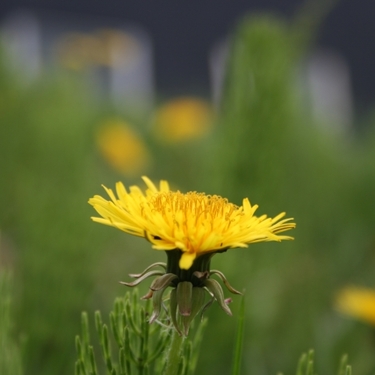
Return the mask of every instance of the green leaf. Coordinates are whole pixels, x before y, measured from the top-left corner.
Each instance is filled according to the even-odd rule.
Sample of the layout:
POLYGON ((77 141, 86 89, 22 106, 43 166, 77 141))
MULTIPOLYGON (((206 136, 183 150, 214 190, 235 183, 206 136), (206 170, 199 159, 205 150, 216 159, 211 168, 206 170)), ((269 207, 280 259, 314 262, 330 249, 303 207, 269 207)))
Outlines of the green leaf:
POLYGON ((233 361, 232 371, 232 375, 240 375, 241 364, 243 351, 244 334, 245 314, 245 299, 244 294, 241 299, 240 306, 239 316, 237 330, 235 347, 233 361))
POLYGON ((338 375, 346 375, 347 366, 348 360, 348 356, 349 355, 345 354, 341 357, 340 365, 339 366, 338 375))

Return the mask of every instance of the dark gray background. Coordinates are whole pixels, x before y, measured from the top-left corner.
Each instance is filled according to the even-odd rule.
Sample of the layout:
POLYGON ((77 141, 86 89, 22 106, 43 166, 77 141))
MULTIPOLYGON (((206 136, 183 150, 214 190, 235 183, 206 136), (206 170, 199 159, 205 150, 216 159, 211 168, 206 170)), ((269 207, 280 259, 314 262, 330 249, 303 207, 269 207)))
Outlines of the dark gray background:
MULTIPOLYGON (((162 94, 179 93, 191 93, 208 90, 208 69, 207 60, 208 52, 214 43, 231 31, 239 18, 249 12, 274 12, 290 19, 304 2, 300 0, 254 0, 250 1, 230 0, 191 0, 187 1, 167 0, 26 0, 0 0, 0 17, 3 18, 12 11, 18 8, 41 11, 54 11, 73 12, 81 15, 114 17, 123 22, 131 22, 142 26, 151 36, 154 48, 156 83, 156 87, 162 94)), ((344 57, 349 64, 356 107, 359 112, 375 102, 375 58, 374 49, 375 21, 374 16, 375 2, 371 0, 343 0, 338 2, 334 8, 326 18, 320 29, 317 41, 318 46, 332 49, 344 57)))

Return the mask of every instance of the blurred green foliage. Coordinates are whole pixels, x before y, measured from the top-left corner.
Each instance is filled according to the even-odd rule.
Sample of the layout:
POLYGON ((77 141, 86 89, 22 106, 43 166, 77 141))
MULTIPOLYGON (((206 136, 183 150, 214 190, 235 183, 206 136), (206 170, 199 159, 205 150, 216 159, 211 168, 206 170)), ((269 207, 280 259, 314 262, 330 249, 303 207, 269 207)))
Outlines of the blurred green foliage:
POLYGON ((14 268, 16 296, 17 328, 26 336, 25 353, 25 368, 28 373, 62 373, 68 371, 74 350, 70 344, 80 325, 76 320, 91 294, 94 283, 93 271, 100 239, 88 219, 90 212, 86 204, 88 195, 95 179, 90 131, 93 120, 93 113, 85 91, 61 77, 47 77, 26 88, 3 71, 0 93, 2 103, 0 113, 0 168, 1 172, 0 225, 3 239, 7 244, 2 250, 4 261, 14 268))
POLYGON ((22 375, 23 373, 22 369, 21 348, 20 342, 14 338, 14 318, 12 294, 12 278, 10 273, 0 270, 0 349, 0 373, 4 375, 22 375))
MULTIPOLYGON (((247 249, 232 250, 214 257, 213 267, 222 270, 235 288, 246 290, 246 320, 243 346, 244 373, 271 374, 281 370, 286 374, 295 372, 297 359, 302 351, 314 346, 317 354, 316 368, 318 373, 336 372, 338 358, 348 352, 356 374, 372 373, 375 367, 373 328, 341 317, 332 307, 336 290, 350 282, 374 287, 375 238, 374 233, 375 211, 374 117, 370 115, 367 120, 369 131, 334 134, 328 131, 329 124, 317 124, 310 114, 309 106, 296 83, 298 68, 310 49, 298 37, 295 27, 278 18, 258 15, 242 20, 233 34, 224 87, 215 130, 208 138, 177 145, 161 145, 148 134, 149 124, 143 120, 131 119, 140 128, 153 156, 153 169, 149 174, 152 179, 168 179, 174 188, 220 194, 239 205, 244 197, 259 205, 258 214, 274 215, 285 210, 297 223, 294 242, 257 244, 247 249)), ((94 127, 106 116, 118 115, 107 102, 97 103, 80 79, 61 72, 44 76, 27 87, 2 65, 0 71, 0 192, 1 268, 12 268, 14 275, 14 327, 16 334, 25 336, 23 366, 26 374, 64 374, 74 372, 74 337, 80 330, 81 310, 109 312, 115 296, 124 291, 116 282, 165 256, 152 250, 147 242, 131 238, 115 230, 93 224, 89 218, 93 213, 86 200, 93 195, 102 193, 100 183, 112 188, 120 178, 127 185, 141 182, 118 175, 102 162, 94 146, 94 127)), ((236 320, 223 315, 216 305, 208 311, 209 320, 198 363, 197 374, 229 374, 234 341, 236 320)), ((232 310, 237 315, 240 301, 235 299, 232 310)))
MULTIPOLYGON (((370 198, 375 190, 375 168, 371 160, 371 147, 367 148, 359 134, 334 134, 329 131, 329 124, 318 124, 311 116, 308 104, 296 83, 298 68, 307 50, 297 42, 296 30, 281 20, 266 16, 252 16, 239 24, 232 44, 217 131, 213 138, 207 166, 210 171, 205 190, 219 193, 240 204, 243 196, 260 205, 258 213, 273 215, 284 210, 296 220, 297 228, 293 234, 296 238, 294 243, 250 245, 250 249, 239 249, 214 258, 213 267, 223 270, 235 288, 244 287, 248 296, 246 309, 249 322, 245 338, 246 373, 274 373, 278 370, 292 371, 293 362, 302 348, 315 347, 319 357, 318 367, 335 372, 337 358, 344 350, 349 352, 356 370, 366 373, 374 368, 373 355, 375 348, 372 342, 372 328, 357 325, 343 319, 331 306, 338 288, 350 282, 373 284, 374 240, 374 200, 370 198)), ((226 350, 228 337, 232 336, 233 326, 222 323, 221 318, 215 316, 209 323, 207 338, 211 345, 218 345, 216 331, 223 338, 219 352, 226 350)), ((206 369, 215 362, 214 356, 209 354, 201 358, 206 369)))

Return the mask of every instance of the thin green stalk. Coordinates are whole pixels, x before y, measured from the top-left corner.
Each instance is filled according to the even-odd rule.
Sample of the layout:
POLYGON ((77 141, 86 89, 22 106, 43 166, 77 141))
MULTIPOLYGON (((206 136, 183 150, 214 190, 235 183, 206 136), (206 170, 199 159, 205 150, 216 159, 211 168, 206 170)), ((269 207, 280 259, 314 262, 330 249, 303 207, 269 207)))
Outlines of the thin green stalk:
POLYGON ((240 308, 238 324, 236 342, 235 346, 233 363, 232 368, 232 375, 240 375, 241 364, 243 351, 244 332, 245 314, 245 298, 246 297, 242 296, 240 308))
POLYGON ((167 353, 167 357, 165 374, 163 375, 176 375, 178 372, 179 364, 181 360, 181 356, 180 355, 181 351, 181 347, 184 339, 182 335, 180 336, 176 330, 173 330, 172 337, 172 338, 169 349, 167 353))

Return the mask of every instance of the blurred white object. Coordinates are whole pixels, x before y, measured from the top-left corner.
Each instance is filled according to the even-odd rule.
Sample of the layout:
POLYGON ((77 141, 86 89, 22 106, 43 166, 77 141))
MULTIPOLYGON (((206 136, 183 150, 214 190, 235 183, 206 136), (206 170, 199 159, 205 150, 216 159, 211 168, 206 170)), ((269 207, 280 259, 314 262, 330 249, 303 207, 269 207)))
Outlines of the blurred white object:
POLYGON ((39 23, 36 17, 32 13, 26 12, 21 12, 12 15, 5 19, 1 28, 1 40, 6 50, 9 66, 13 71, 20 74, 22 79, 26 84, 32 81, 40 75, 42 68, 41 43, 41 32, 39 23))
POLYGON ((220 105, 223 89, 229 51, 229 44, 228 37, 224 39, 219 41, 214 45, 209 54, 208 62, 209 66, 210 81, 211 87, 212 99, 213 103, 216 108, 220 105))
POLYGON ((306 62, 305 75, 308 99, 311 104, 312 114, 317 121, 325 126, 329 126, 334 130, 341 131, 345 131, 349 129, 352 123, 353 115, 353 104, 349 68, 346 62, 339 55, 329 51, 318 51, 311 56, 306 62))
POLYGON ((151 109, 153 105, 154 89, 152 48, 150 39, 146 32, 138 27, 123 24, 111 19, 85 17, 68 13, 35 13, 22 11, 11 14, 2 24, 1 31, 5 48, 9 55, 10 64, 25 81, 29 82, 38 77, 43 70, 60 69, 69 70, 81 75, 88 80, 100 100, 105 99, 111 100, 119 110, 136 113, 143 113, 151 109))
POLYGON ((151 43, 147 35, 142 31, 133 29, 131 33, 132 42, 125 48, 113 49, 111 53, 114 67, 110 71, 110 82, 112 99, 119 108, 126 103, 140 111, 144 109, 152 110, 153 105, 154 87, 152 50, 151 43))

